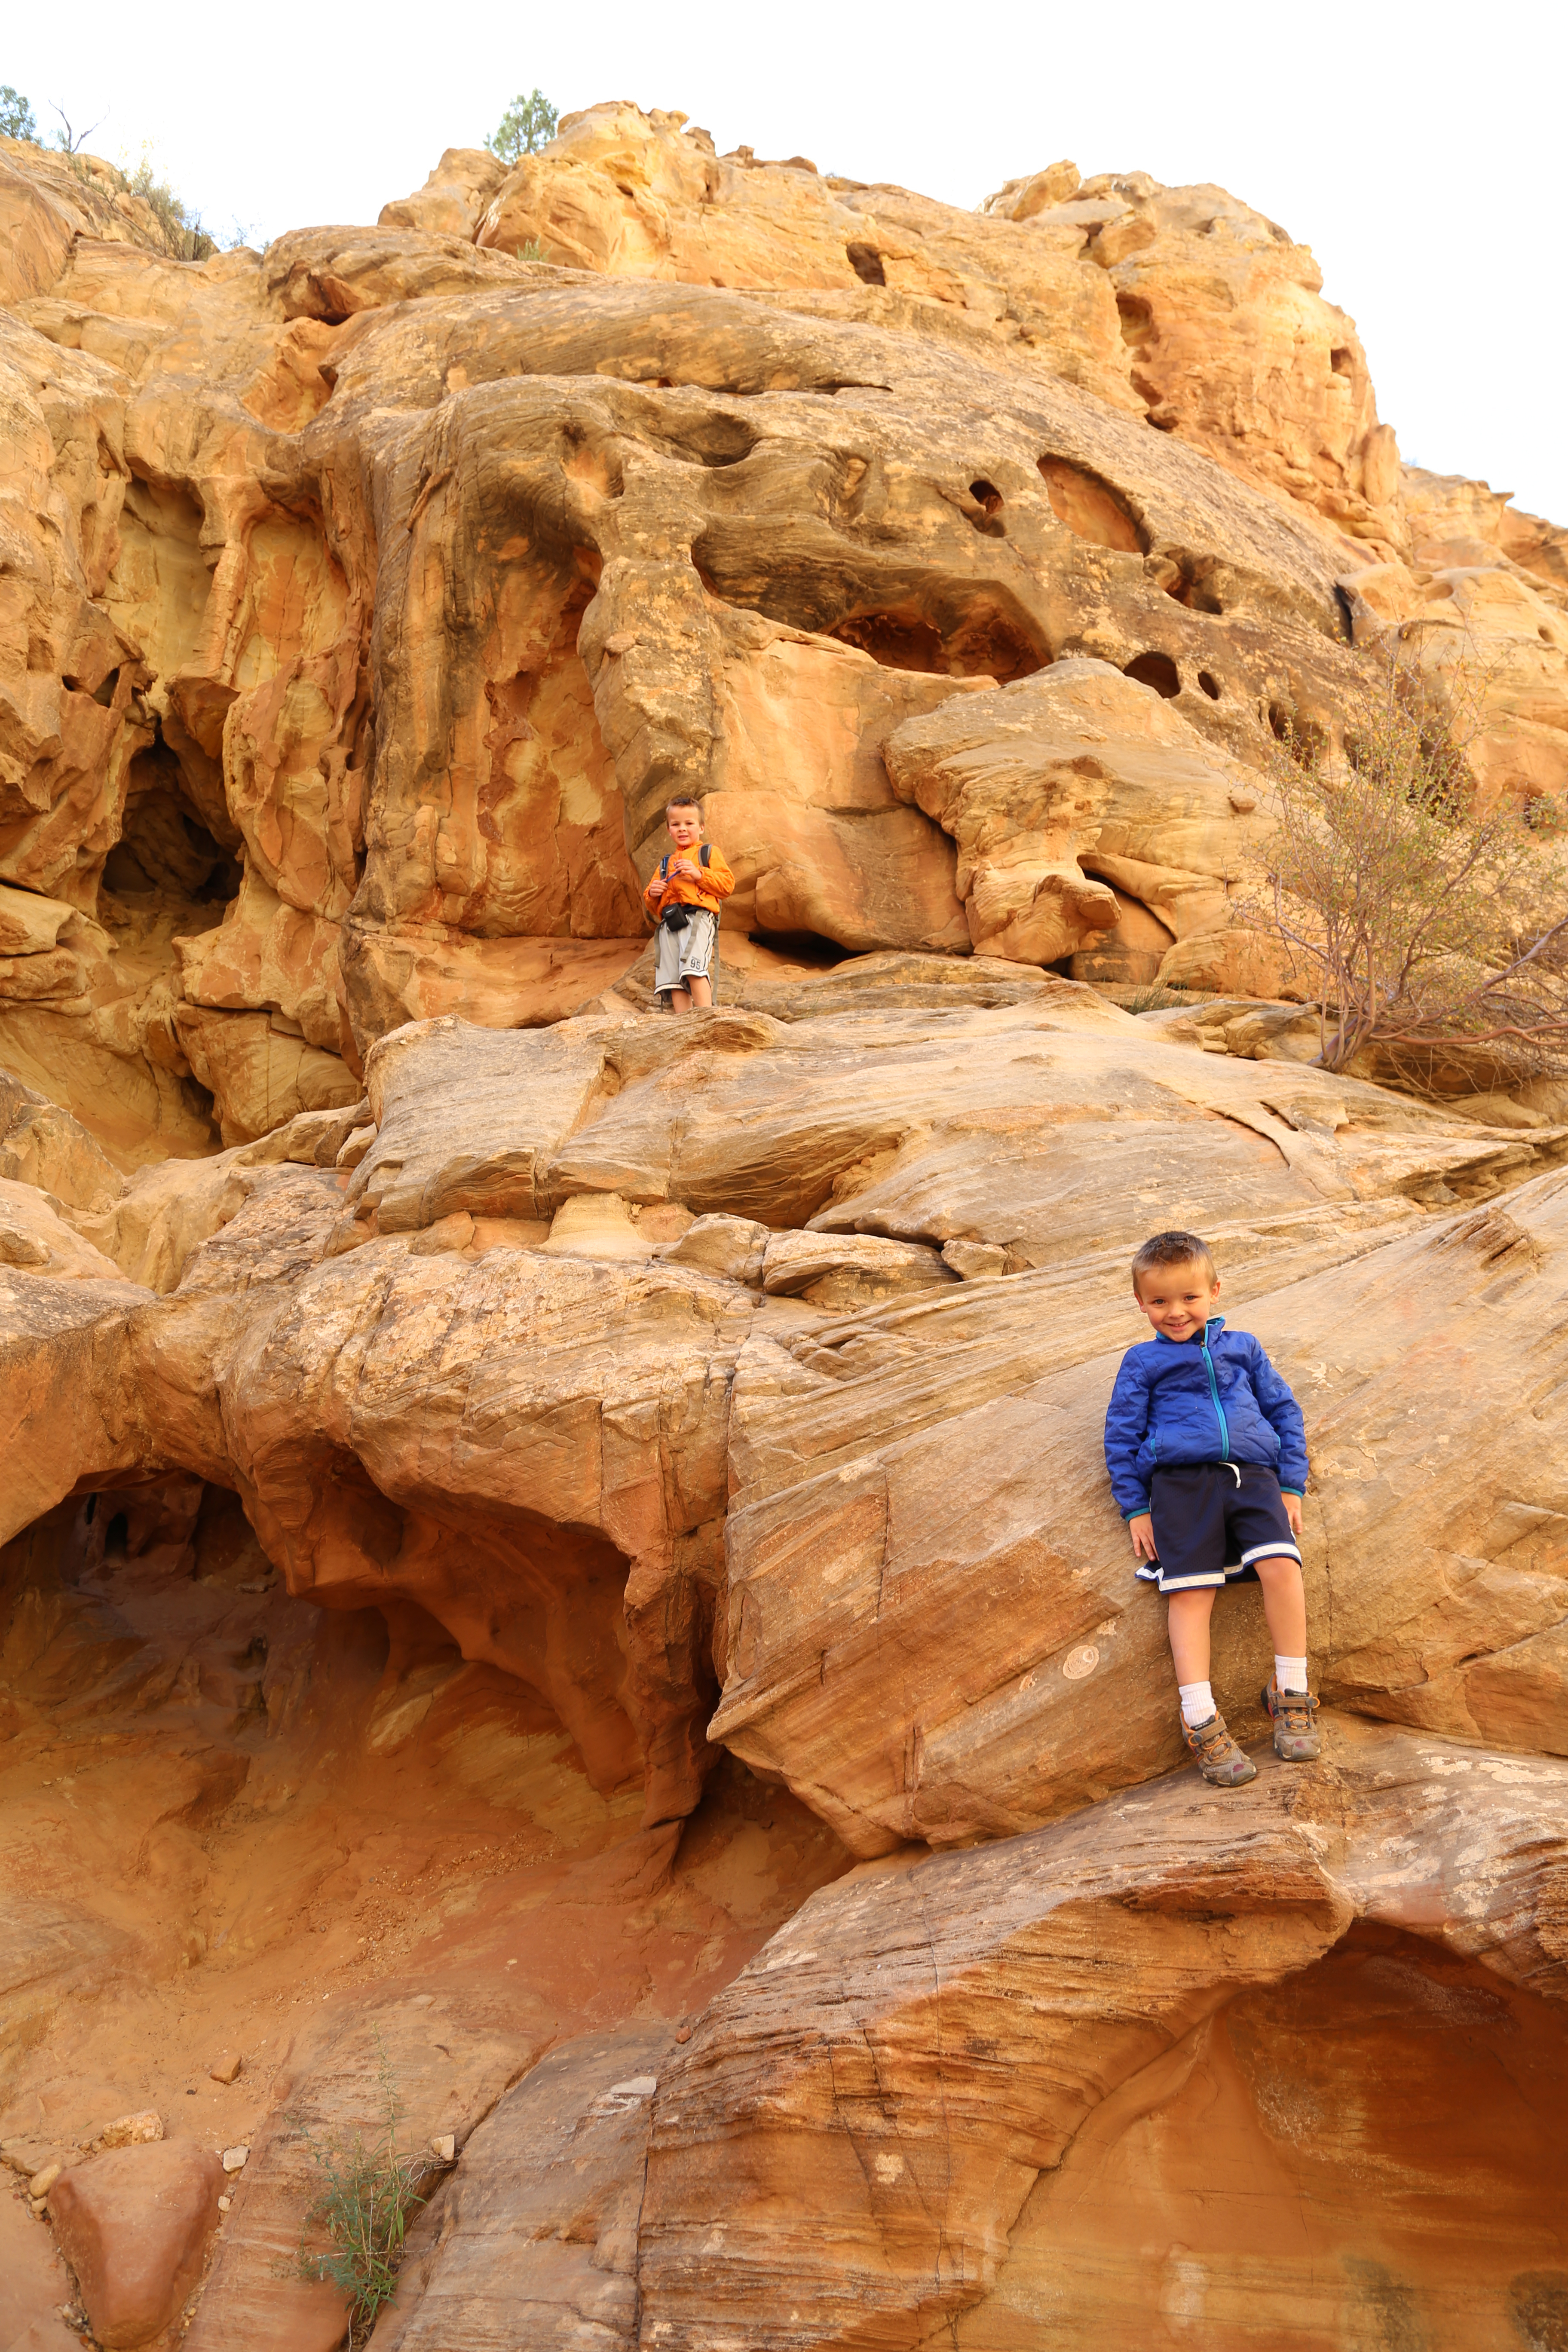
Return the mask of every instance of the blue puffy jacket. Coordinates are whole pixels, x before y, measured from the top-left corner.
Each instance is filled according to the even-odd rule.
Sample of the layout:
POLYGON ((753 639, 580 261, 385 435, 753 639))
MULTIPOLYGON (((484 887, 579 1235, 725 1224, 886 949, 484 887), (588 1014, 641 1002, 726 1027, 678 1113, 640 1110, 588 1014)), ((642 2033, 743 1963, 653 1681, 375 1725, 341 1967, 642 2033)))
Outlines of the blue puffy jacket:
POLYGON ((1254 1465, 1276 1470, 1282 1491, 1303 1494, 1309 1469, 1302 1414, 1290 1389, 1273 1368, 1260 1342, 1251 1334, 1225 1331, 1223 1317, 1208 1319, 1202 1340, 1173 1341, 1159 1336, 1127 1351, 1118 1372, 1106 1418, 1105 1454, 1115 1499, 1126 1519, 1150 1508, 1150 1481, 1156 1469, 1223 1462, 1254 1465))

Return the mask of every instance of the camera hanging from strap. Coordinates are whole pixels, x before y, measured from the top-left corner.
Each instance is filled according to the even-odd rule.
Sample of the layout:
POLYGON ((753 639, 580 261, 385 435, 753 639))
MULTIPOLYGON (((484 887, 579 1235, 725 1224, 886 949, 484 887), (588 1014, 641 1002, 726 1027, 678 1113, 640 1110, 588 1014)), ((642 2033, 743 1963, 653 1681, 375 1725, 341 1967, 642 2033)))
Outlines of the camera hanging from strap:
MULTIPOLYGON (((689 924, 694 909, 684 904, 679 903, 662 911, 660 919, 662 927, 673 932, 682 931, 689 924)), ((700 855, 700 864, 705 870, 710 863, 711 845, 702 844, 700 855)), ((667 880, 669 859, 668 852, 661 860, 658 871, 661 882, 667 880)), ((717 926, 718 918, 715 913, 714 919, 717 926)))

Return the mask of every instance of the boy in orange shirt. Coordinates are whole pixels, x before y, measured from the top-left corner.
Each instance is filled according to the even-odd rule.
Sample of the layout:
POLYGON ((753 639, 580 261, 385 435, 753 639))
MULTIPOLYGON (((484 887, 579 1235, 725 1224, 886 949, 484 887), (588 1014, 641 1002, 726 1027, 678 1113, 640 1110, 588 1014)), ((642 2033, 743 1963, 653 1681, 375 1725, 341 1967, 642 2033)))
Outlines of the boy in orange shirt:
POLYGON ((733 890, 735 879, 719 850, 701 842, 702 818, 700 803, 693 798, 673 798, 666 806, 667 826, 675 848, 662 858, 645 891, 645 907, 658 923, 655 986, 664 1007, 682 1012, 712 1004, 712 975, 720 905, 733 890))

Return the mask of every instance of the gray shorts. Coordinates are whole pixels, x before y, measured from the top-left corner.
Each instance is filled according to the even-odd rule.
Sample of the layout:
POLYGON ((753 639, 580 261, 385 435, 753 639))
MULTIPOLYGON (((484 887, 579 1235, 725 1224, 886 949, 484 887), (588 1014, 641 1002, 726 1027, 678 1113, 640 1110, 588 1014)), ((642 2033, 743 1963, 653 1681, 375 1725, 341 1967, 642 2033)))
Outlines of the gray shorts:
POLYGON ((710 978, 717 928, 717 918, 706 909, 691 908, 688 923, 679 930, 672 930, 661 921, 657 933, 655 989, 661 994, 684 986, 691 977, 710 978))

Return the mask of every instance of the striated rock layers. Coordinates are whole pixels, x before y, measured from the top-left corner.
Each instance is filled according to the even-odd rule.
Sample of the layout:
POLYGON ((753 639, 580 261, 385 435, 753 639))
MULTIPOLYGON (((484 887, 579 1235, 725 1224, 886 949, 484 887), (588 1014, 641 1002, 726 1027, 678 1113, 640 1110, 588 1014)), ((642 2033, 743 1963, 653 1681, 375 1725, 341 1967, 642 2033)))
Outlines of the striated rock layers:
POLYGON ((1478 784, 1521 802, 1568 785, 1568 568, 1561 535, 1473 483, 1403 470, 1352 325, 1322 300, 1308 250, 1222 192, 1048 166, 966 212, 713 146, 680 117, 605 105, 514 167, 458 149, 380 222, 182 264, 100 180, 7 143, 0 690, 0 2150, 16 2339, 230 2352, 336 2352, 351 2317, 316 2197, 327 2166, 393 2132, 422 2189, 376 2352, 1127 2347, 1166 2342, 1546 2352, 1568 2340, 1563 2006, 1568 1950, 1568 1494, 1563 1483, 1568 1129, 1553 1087, 1427 1101, 1313 1066, 1315 1018, 1245 912, 1273 743, 1289 721, 1332 731, 1379 632, 1397 626, 1434 673, 1489 647, 1478 784), (1303 1542, 1323 1761, 1275 1765, 1258 1697, 1268 1645, 1256 1588, 1216 1610, 1215 1691, 1260 1776, 1225 1794, 1185 1766, 1159 1597, 1137 1583, 1099 1454, 1137 1241, 1178 1223, 1209 1239, 1229 1314, 1261 1335, 1304 1403, 1313 1468, 1303 1542), (672 789, 697 792, 736 876, 713 1010, 655 1019, 640 899, 672 789), (1162 978, 1187 998, 1137 1015, 1131 986, 1162 978))

